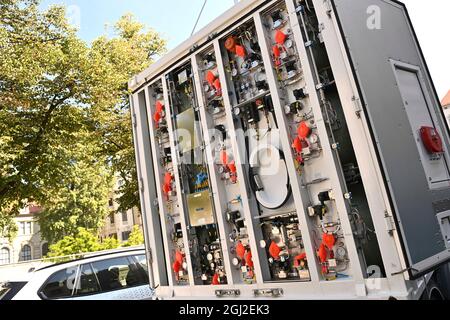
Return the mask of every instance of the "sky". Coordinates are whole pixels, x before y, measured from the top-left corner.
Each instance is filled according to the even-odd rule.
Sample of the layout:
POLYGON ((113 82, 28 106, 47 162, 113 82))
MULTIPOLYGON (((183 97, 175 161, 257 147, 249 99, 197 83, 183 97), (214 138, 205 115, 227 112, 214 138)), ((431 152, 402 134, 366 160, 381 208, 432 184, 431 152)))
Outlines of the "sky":
MULTIPOLYGON (((125 13, 132 13, 142 22, 161 33, 168 41, 169 50, 174 48, 189 37, 194 26, 197 17, 203 4, 203 0, 65 0, 43 0, 41 5, 44 9, 53 4, 64 4, 68 6, 69 18, 71 22, 79 27, 79 35, 88 42, 107 32, 106 26, 111 26, 125 13)), ((407 6, 440 98, 442 99, 450 89, 450 43, 448 39, 450 30, 450 0, 402 0, 407 6)), ((228 9, 233 6, 235 0, 208 0, 204 12, 197 28, 199 30, 228 9)))

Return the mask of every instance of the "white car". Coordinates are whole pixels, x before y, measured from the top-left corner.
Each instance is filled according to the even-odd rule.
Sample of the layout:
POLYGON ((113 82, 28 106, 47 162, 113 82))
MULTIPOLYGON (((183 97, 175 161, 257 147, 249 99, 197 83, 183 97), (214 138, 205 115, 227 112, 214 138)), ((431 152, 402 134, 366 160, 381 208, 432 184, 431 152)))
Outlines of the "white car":
POLYGON ((0 300, 119 300, 139 300, 152 299, 154 292, 149 283, 146 255, 143 247, 106 251, 85 255, 81 259, 52 265, 31 271, 25 278, 4 283, 0 285, 0 300))

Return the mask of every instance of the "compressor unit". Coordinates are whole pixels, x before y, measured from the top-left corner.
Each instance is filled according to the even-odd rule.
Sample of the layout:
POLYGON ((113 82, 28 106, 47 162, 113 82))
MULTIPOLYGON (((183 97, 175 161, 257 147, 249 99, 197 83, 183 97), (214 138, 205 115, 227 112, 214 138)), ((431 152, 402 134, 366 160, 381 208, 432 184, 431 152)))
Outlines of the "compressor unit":
MULTIPOLYGON (((318 298, 416 299, 421 297, 426 285, 433 282, 436 270, 445 270, 450 259, 450 137, 429 73, 404 5, 390 0, 244 0, 129 82, 140 193, 151 282, 159 298, 318 298)), ((445 286, 434 288, 444 296, 445 286)))

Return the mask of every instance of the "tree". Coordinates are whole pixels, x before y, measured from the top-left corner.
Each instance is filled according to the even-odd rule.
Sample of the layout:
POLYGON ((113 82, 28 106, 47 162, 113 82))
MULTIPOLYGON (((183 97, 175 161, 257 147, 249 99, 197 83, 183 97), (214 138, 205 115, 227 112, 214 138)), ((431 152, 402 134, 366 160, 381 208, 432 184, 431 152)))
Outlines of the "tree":
POLYGON ((144 25, 136 21, 132 14, 126 14, 114 25, 115 37, 110 39, 104 36, 97 38, 92 45, 92 54, 102 59, 101 65, 108 71, 108 81, 106 89, 109 93, 109 100, 102 96, 97 101, 95 111, 98 122, 98 132, 101 132, 104 139, 104 151, 110 158, 113 170, 120 175, 124 183, 117 192, 118 196, 119 211, 125 211, 135 207, 139 207, 138 185, 133 141, 129 99, 128 80, 133 76, 151 65, 154 58, 165 52, 166 42, 158 33, 151 29, 146 29, 144 25))
POLYGON ((140 226, 135 225, 133 228, 128 240, 123 246, 126 247, 136 246, 144 244, 144 238, 143 233, 139 227, 140 226))
POLYGON ((80 254, 85 253, 95 252, 103 250, 114 249, 119 247, 119 243, 116 239, 110 238, 106 239, 103 243, 100 243, 99 239, 93 232, 88 230, 84 228, 78 228, 76 233, 72 236, 67 236, 58 242, 54 244, 49 247, 49 252, 47 257, 51 258, 66 257, 80 254))
POLYGON ((11 236, 14 232, 12 217, 29 202, 39 203, 45 210, 40 219, 43 235, 53 241, 74 233, 78 227, 96 228, 105 214, 103 206, 107 200, 106 189, 110 187, 114 172, 118 172, 125 182, 119 191, 121 211, 138 205, 138 191, 128 101, 127 80, 150 65, 154 57, 164 51, 165 43, 155 31, 147 30, 130 15, 125 16, 115 25, 116 37, 109 39, 103 35, 89 46, 78 38, 74 29, 67 23, 64 6, 55 6, 46 11, 38 11, 39 0, 1 0, 0 5, 0 231, 0 236, 11 236))
MULTIPOLYGON (((38 1, 32 0, 25 1, 9 0, 1 2, 0 13, 0 129, 1 135, 0 144, 0 217, 7 221, 29 202, 36 202, 45 208, 51 209, 55 190, 69 187, 74 163, 85 161, 84 151, 95 148, 101 141, 93 134, 94 127, 89 115, 89 105, 92 101, 92 89, 101 85, 91 65, 90 52, 86 44, 77 38, 75 31, 66 21, 64 7, 54 7, 44 12, 38 11, 38 1), (78 149, 81 140, 83 147, 78 149)), ((96 158, 96 163, 92 167, 104 171, 106 167, 106 159, 96 158)))
MULTIPOLYGON (((52 195, 46 202, 46 206, 39 216, 39 220, 42 236, 51 243, 61 240, 64 236, 76 234, 78 227, 82 226, 87 229, 94 230, 98 230, 103 224, 105 219, 109 213, 108 204, 109 194, 112 188, 111 179, 109 169, 106 169, 102 163, 98 163, 86 155, 84 159, 77 159, 77 161, 71 161, 69 172, 66 173, 65 180, 59 184, 57 189, 51 187, 45 192, 52 195)), ((89 154, 90 151, 80 145, 79 148, 89 154)))

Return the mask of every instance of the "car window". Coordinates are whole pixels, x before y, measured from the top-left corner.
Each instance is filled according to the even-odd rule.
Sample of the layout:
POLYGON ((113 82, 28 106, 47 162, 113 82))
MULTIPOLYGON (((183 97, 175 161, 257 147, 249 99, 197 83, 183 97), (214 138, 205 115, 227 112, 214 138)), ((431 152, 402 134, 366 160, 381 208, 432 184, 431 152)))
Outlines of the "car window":
POLYGON ((140 266, 147 271, 148 269, 146 268, 148 268, 146 255, 138 255, 136 256, 135 257, 135 258, 140 266))
POLYGON ((5 298, 9 291, 10 293, 11 289, 11 288, 9 283, 4 283, 0 284, 0 300, 8 300, 5 298))
POLYGON ((9 283, 4 283, 0 284, 0 300, 10 300, 28 283, 26 282, 7 282, 9 283))
POLYGON ((76 296, 88 295, 98 293, 100 290, 98 282, 95 274, 94 273, 90 264, 81 265, 79 278, 78 280, 76 292, 76 296))
POLYGON ((101 290, 105 292, 128 288, 142 285, 142 276, 138 270, 133 260, 128 257, 121 257, 119 258, 110 259, 92 263, 92 266, 99 281, 101 290))
POLYGON ((40 293, 44 299, 58 299, 71 297, 73 290, 75 282, 77 267, 72 267, 57 272, 50 276, 43 287, 40 293))
POLYGON ((135 256, 137 263, 138 270, 142 278, 142 281, 146 284, 150 283, 149 282, 148 271, 148 264, 146 255, 137 255, 139 256, 135 256))

